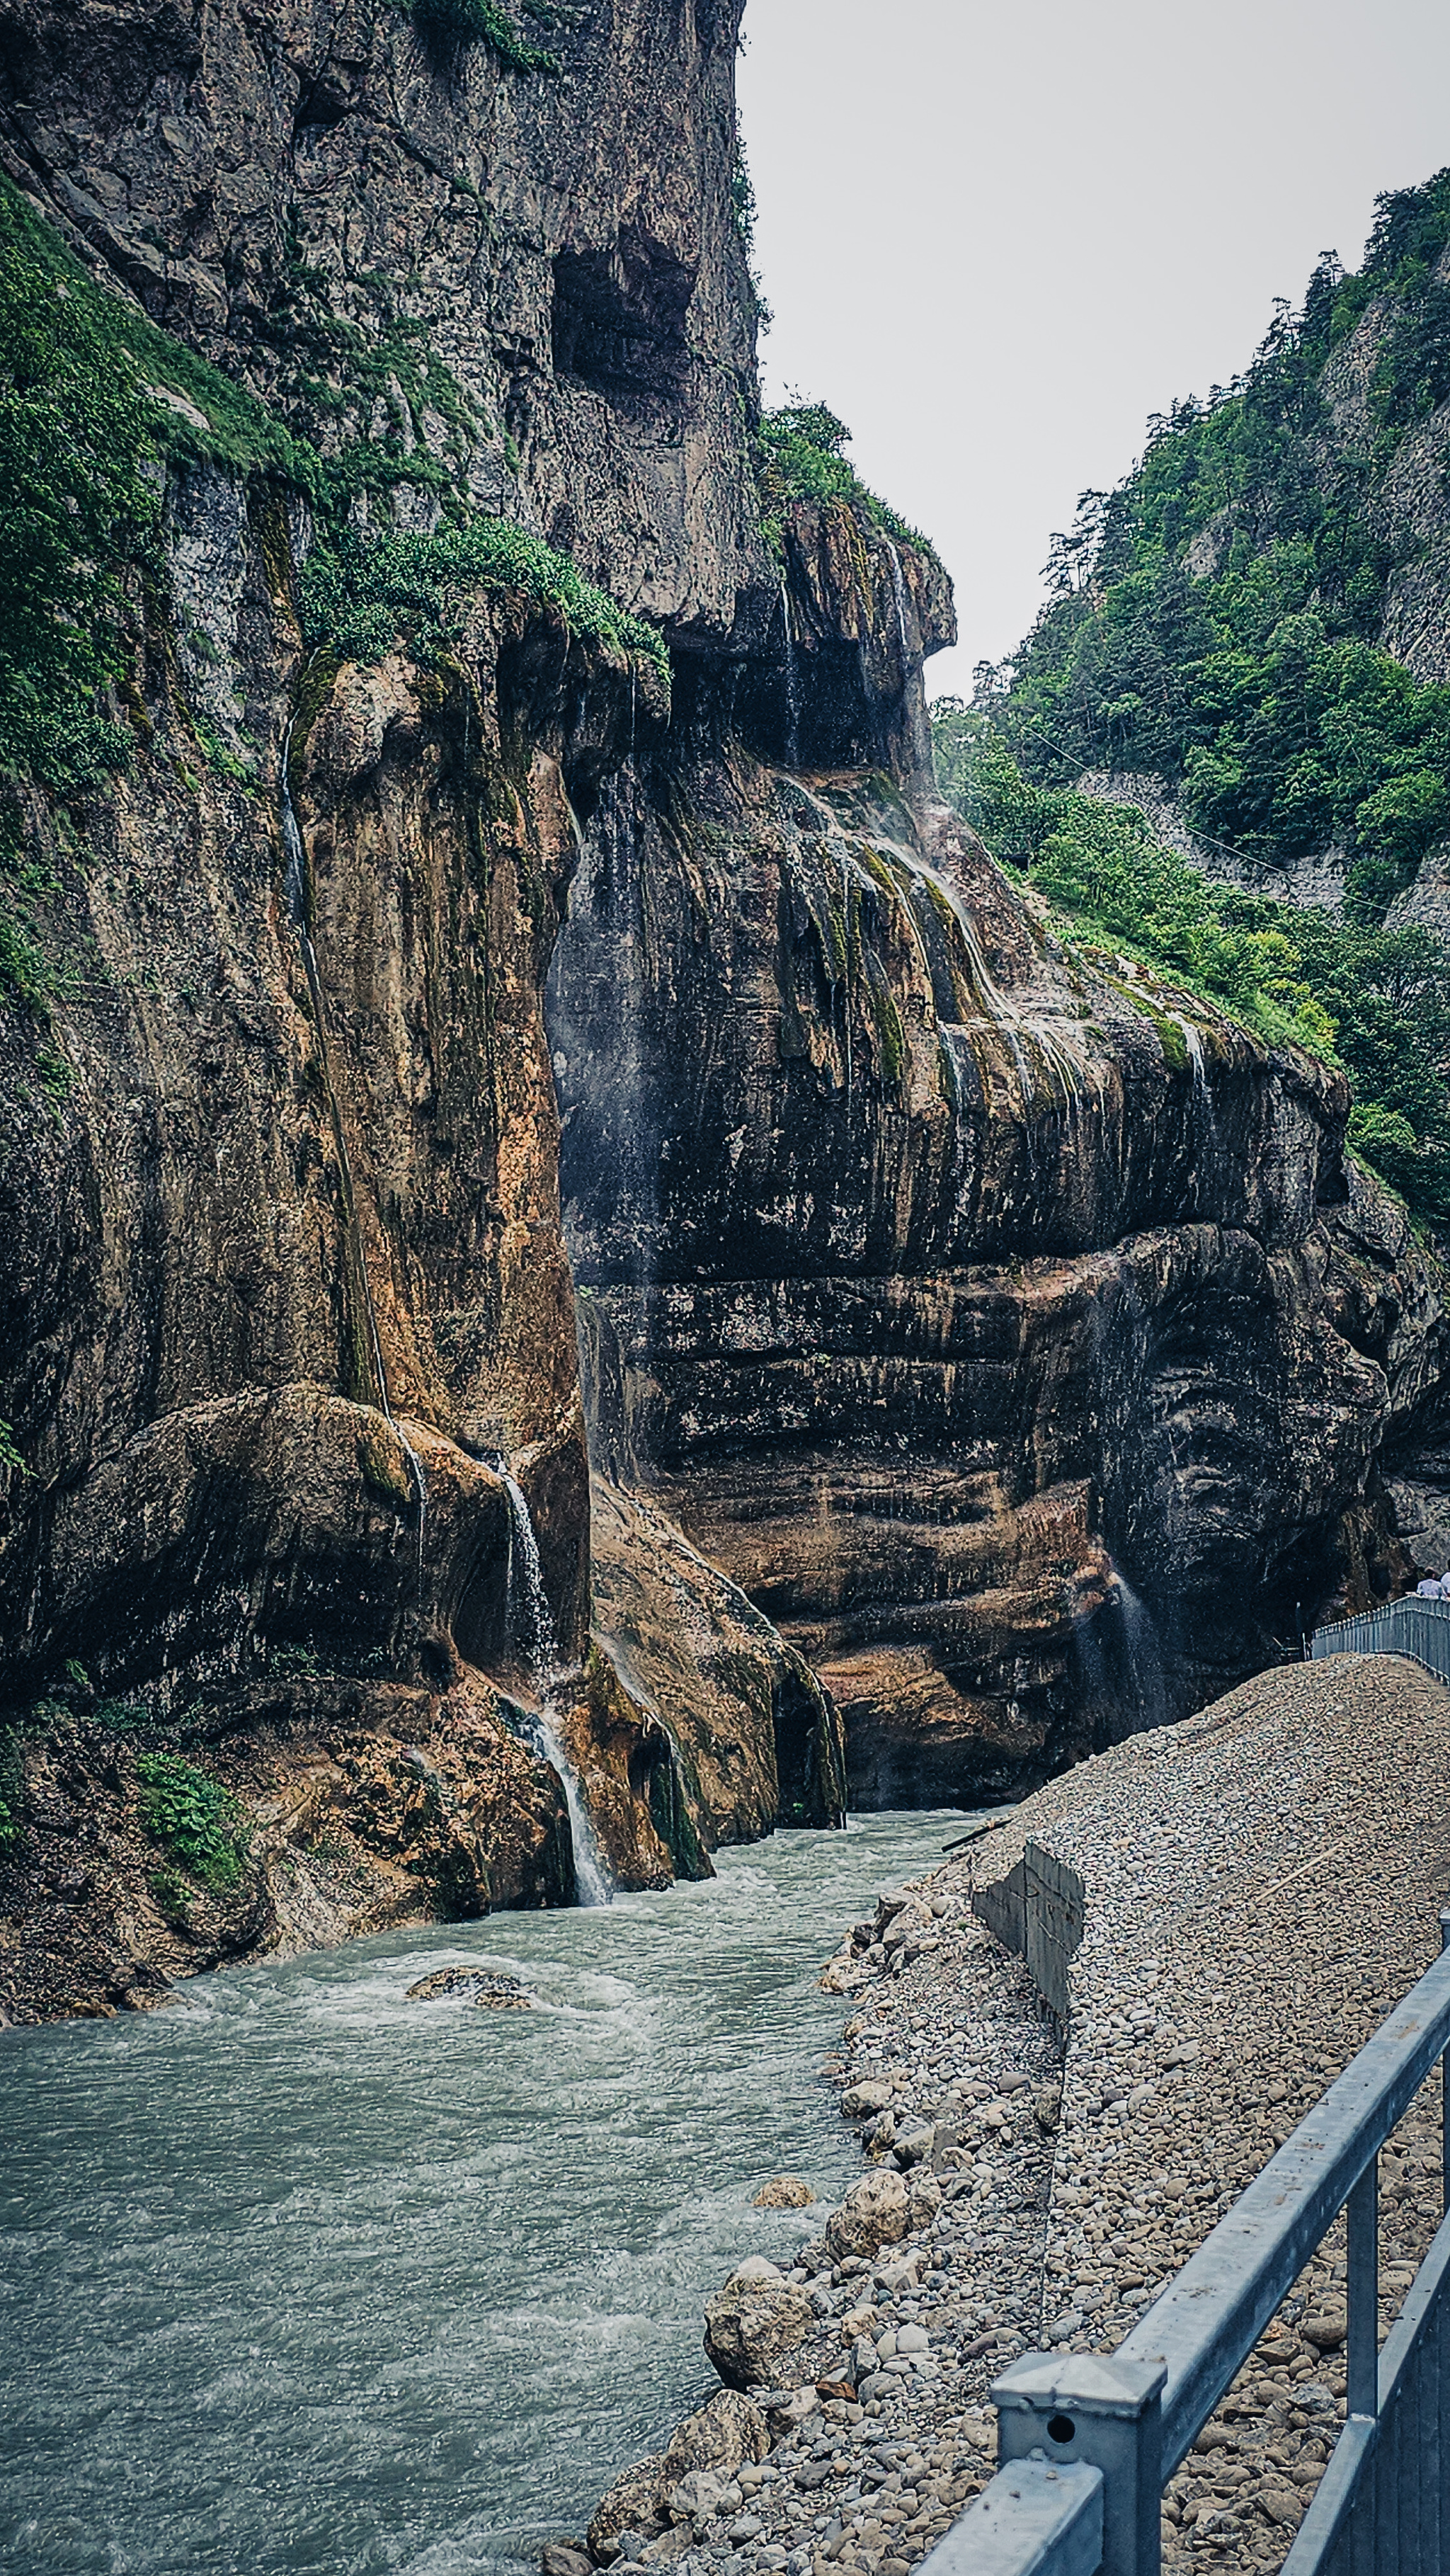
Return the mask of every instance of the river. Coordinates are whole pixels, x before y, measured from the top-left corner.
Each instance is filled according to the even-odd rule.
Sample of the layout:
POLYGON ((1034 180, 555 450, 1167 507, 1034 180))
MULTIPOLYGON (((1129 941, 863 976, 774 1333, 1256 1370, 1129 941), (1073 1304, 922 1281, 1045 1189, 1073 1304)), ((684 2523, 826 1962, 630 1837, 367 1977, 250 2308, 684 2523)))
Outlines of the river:
POLYGON ((791 1833, 719 1854, 716 1880, 589 1909, 413 1930, 195 1980, 160 2013, 0 2034, 0 2561, 28 2576, 183 2576, 325 2571, 325 2576, 525 2576, 542 2539, 577 2531, 604 2485, 717 2383, 700 2350, 703 2298, 746 2251, 780 2254, 811 2231, 811 2215, 755 2212, 750 2195, 774 2173, 795 2170, 830 2200, 861 2168, 818 2067, 842 2027, 843 2004, 815 1987, 821 1963, 877 1889, 932 1865, 965 1819, 955 1812, 854 1818, 847 1833, 791 1833), (539 1998, 529 2013, 406 2000, 410 1983, 450 1963, 510 1970, 539 1998))

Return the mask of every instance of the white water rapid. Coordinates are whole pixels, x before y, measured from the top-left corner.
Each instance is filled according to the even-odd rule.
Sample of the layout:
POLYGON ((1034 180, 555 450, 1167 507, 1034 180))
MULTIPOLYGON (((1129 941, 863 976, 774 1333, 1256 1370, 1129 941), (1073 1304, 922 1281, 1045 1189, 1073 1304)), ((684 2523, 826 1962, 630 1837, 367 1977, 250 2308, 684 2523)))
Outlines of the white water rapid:
POLYGON ((816 1986, 822 1964, 877 1890, 932 1867, 969 1816, 870 1815, 841 1833, 794 1831, 718 1854, 718 1877, 592 1909, 495 1914, 482 1921, 394 1930, 332 1950, 195 1977, 167 2010, 0 2033, 5 2156, 0 2162, 0 2566, 36 2576, 537 2576, 540 2544, 581 2528, 605 2487, 716 2385, 700 2347, 703 2301, 746 2254, 788 2262, 822 2216, 750 2206, 765 2179, 794 2170, 830 2204, 860 2175, 859 2147, 816 2072, 848 2009, 816 1986), (514 1974, 534 1996, 534 2009, 492 2013, 466 2000, 409 2001, 409 1986, 445 1967, 514 1974))

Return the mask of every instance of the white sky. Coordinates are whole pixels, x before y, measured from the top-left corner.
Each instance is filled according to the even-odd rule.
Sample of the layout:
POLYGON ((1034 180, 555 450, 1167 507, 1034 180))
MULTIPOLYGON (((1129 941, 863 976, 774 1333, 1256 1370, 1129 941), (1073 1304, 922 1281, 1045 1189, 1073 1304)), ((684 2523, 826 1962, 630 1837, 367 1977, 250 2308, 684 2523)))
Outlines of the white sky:
POLYGON ((826 400, 852 427, 857 471, 935 541, 955 581, 962 646, 928 664, 929 689, 969 691, 973 662, 1008 655, 1032 621, 1051 532, 1068 524, 1080 489, 1116 483, 1140 451, 1147 415, 1242 369, 1267 325, 1276 294, 1299 301, 1318 252, 1329 247, 1357 267, 1377 191, 1419 182, 1450 161, 1450 7, 1438 0, 992 0, 749 0, 740 73, 742 125, 759 203, 757 258, 777 321, 761 347, 766 400, 826 400))

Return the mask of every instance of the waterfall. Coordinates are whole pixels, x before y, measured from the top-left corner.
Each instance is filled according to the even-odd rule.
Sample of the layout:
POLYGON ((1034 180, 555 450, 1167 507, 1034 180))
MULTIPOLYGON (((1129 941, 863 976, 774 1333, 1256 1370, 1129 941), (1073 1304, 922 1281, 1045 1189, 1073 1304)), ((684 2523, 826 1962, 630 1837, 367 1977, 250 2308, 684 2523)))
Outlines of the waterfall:
POLYGON ((885 545, 890 564, 898 631, 903 689, 909 681, 914 658, 909 644, 905 587, 900 557, 896 545, 887 537, 885 545))
POLYGON ((789 769, 799 768, 799 722, 800 712, 799 677, 790 609, 788 579, 783 575, 780 593, 784 634, 786 699, 787 711, 786 764, 789 769))
POLYGON ((1183 1033, 1191 1070, 1193 1094, 1195 1141, 1202 1159, 1211 1155, 1217 1148, 1216 1115, 1212 1092, 1207 1073, 1205 1053, 1200 1029, 1185 1018, 1177 1022, 1183 1033))
POLYGON ((570 1825, 578 1902, 585 1907, 608 1905, 612 1894, 579 1780, 555 1729, 551 1705, 551 1688, 561 1676, 561 1657, 543 1577, 539 1550, 526 1495, 504 1459, 489 1461, 504 1487, 510 1511, 510 1537, 507 1582, 507 1624, 509 1640, 525 1651, 540 1698, 538 1714, 525 1713, 535 1750, 561 1780, 570 1825))
POLYGON ((284 899, 301 951, 311 1001, 342 1187, 344 1211, 351 1253, 355 1296, 364 1322, 375 1396, 407 1459, 417 1501, 417 1578, 421 1591, 427 1506, 426 1474, 418 1454, 397 1423, 390 1402, 375 1307, 357 1207, 353 1173, 333 1077, 326 1005, 317 957, 307 918, 307 859, 290 787, 290 757, 294 719, 289 720, 281 745, 279 803, 285 863, 284 899))
POLYGON ((1133 1686, 1139 1703, 1140 1723, 1147 1730, 1163 1725, 1167 1718, 1167 1698, 1160 1642, 1152 1614, 1110 1558, 1120 1606, 1125 1649, 1133 1686))

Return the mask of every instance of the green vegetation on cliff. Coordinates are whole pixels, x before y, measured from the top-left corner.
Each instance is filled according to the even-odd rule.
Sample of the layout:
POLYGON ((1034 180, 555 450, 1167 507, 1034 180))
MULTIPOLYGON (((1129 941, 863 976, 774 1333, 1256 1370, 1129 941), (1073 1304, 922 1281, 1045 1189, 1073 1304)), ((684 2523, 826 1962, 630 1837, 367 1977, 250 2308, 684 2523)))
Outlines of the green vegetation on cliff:
POLYGON ((142 1822, 200 1884, 218 1893, 234 1886, 240 1878, 251 1833, 250 1822, 238 1799, 217 1780, 176 1755, 160 1752, 138 1754, 136 1763, 142 1822))
POLYGON ((1005 864, 1029 873, 1071 938, 1131 954, 1232 1013, 1271 1044, 1296 1043, 1346 1067, 1355 1088, 1350 1140, 1422 1220, 1439 1227, 1450 1221, 1450 1108, 1444 1070, 1450 1059, 1450 950, 1420 927, 1391 930, 1211 882, 1157 837, 1140 811, 1038 783, 1024 775, 988 716, 946 699, 933 710, 938 777, 944 792, 1005 864))
MULTIPOLYGON (((506 520, 451 517, 434 533, 359 534, 348 517, 360 491, 384 496, 399 481, 435 489, 456 509, 449 470, 400 421, 392 444, 352 441, 327 460, 262 403, 100 286, 13 185, 0 177, 0 738, 0 771, 27 773, 61 796, 91 787, 131 758, 136 736, 107 709, 106 690, 126 673, 146 592, 161 592, 164 479, 167 464, 193 459, 264 475, 301 493, 312 508, 318 539, 305 576, 303 613, 314 641, 322 619, 335 615, 339 650, 370 658, 399 633, 447 640, 459 588, 470 581, 557 606, 576 632, 663 662, 661 639, 579 576, 570 562, 506 520)), ((366 391, 381 369, 411 405, 448 413, 449 387, 413 327, 398 321, 388 342, 370 355, 355 327, 339 323, 301 348, 310 363, 357 375, 366 391)), ((0 855, 0 983, 37 1009, 44 999, 45 967, 30 926, 24 861, 8 825, 0 855)), ((305 378, 320 403, 326 384, 305 378)))
POLYGON ((784 551, 784 512, 792 501, 843 502, 857 509, 886 534, 926 554, 935 554, 928 541, 863 484, 842 451, 850 442, 851 431, 823 404, 790 406, 763 413, 755 435, 754 452, 763 534, 777 557, 784 551))
MULTIPOLYGON (((485 40, 509 68, 520 73, 558 73, 562 67, 556 55, 521 38, 495 0, 412 0, 412 13, 418 25, 455 43, 485 40)), ((550 18, 554 13, 533 0, 532 15, 550 18)))
POLYGON ((1450 290, 1435 273, 1450 240, 1450 170, 1419 188, 1382 196, 1362 271, 1347 277, 1330 257, 1315 270, 1301 312, 1281 306, 1245 377, 1152 421, 1143 460, 1113 493, 1085 492, 1072 531, 1053 540, 1050 601, 1013 663, 980 671, 978 701, 1028 778, 1059 786, 1092 769, 1155 773, 1177 793, 1194 828, 1247 854, 1278 862, 1335 844, 1351 853, 1350 905, 1369 921, 1450 825, 1450 688, 1422 686, 1376 642, 1395 550, 1378 503, 1392 459, 1407 433, 1450 393, 1450 290), (1367 400, 1356 408, 1332 362, 1373 306, 1367 400))
POLYGON ((569 560, 507 520, 488 518, 443 526, 432 535, 397 530, 368 534, 349 528, 334 530, 312 550, 300 580, 299 598, 305 634, 311 644, 329 643, 345 659, 376 661, 401 633, 423 658, 447 650, 459 631, 462 597, 470 588, 517 592, 539 605, 558 608, 571 631, 623 654, 647 656, 668 671, 667 651, 657 631, 622 610, 605 593, 583 579, 569 560))

